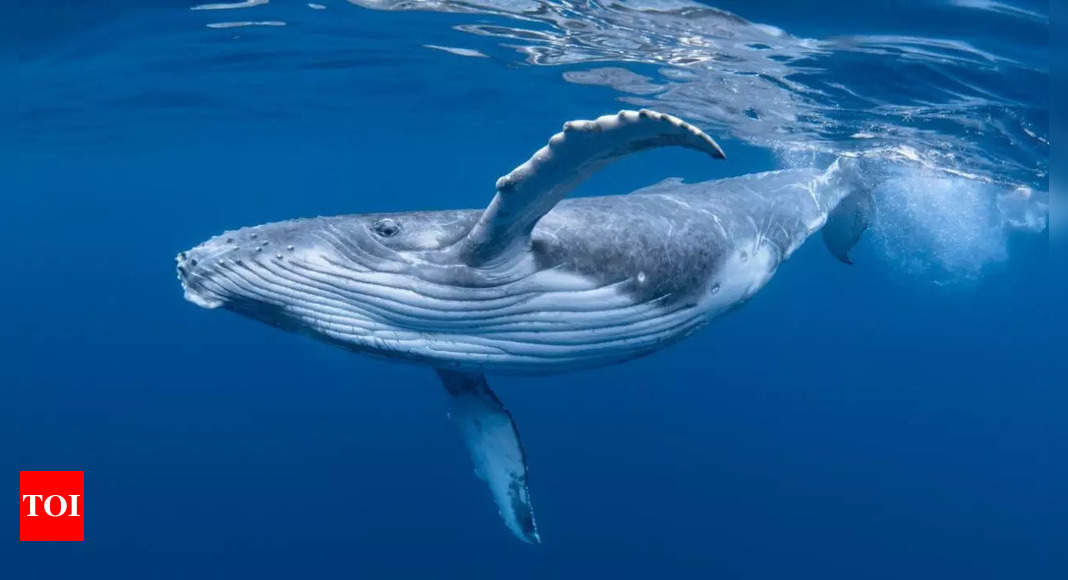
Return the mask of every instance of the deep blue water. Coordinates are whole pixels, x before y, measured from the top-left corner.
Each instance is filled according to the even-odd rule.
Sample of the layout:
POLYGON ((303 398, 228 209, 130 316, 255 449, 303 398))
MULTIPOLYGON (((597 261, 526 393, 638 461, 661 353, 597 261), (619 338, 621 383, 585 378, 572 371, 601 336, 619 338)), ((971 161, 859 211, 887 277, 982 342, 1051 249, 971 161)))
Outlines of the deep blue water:
POLYGON ((1048 20, 1043 2, 723 2, 715 6, 779 31, 724 15, 695 17, 695 6, 647 2, 638 7, 539 4, 443 5, 436 11, 380 10, 329 0, 324 9, 278 0, 262 6, 197 11, 180 2, 9 3, 3 25, 2 246, 1 378, 13 433, 0 439, 13 487, 17 470, 74 469, 86 471, 86 542, 17 544, 13 511, 0 554, 12 576, 47 565, 48 577, 296 576, 522 578, 1067 578, 1065 328, 1049 312, 1061 299, 1042 226, 1016 224, 997 201, 1023 187, 1039 204, 1049 187, 1048 20), (497 178, 525 159, 567 120, 613 112, 624 106, 651 106, 689 119, 721 139, 730 161, 713 164, 693 152, 657 151, 615 165, 581 188, 584 194, 622 193, 673 175, 696 181, 796 165, 824 165, 841 153, 866 155, 886 170, 876 225, 849 268, 833 260, 815 238, 803 247, 751 303, 669 350, 623 365, 550 378, 489 377, 522 429, 543 545, 521 545, 504 529, 445 412, 445 396, 430 370, 366 358, 183 301, 172 256, 225 229, 300 216, 485 206, 497 178), (206 25, 241 21, 286 23, 219 28, 206 25))

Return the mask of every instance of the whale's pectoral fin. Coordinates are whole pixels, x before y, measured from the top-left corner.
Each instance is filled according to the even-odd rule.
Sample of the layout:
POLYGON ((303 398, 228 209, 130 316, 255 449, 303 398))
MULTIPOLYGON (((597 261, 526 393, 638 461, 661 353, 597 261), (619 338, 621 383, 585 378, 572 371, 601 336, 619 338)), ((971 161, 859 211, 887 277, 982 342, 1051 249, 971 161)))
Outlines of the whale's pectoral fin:
POLYGON ((854 264, 849 253, 858 242, 865 231, 871 226, 874 208, 872 196, 870 189, 862 188, 849 194, 828 214, 827 221, 822 231, 822 238, 830 253, 845 264, 854 264))
POLYGON ((516 251, 523 251, 529 243, 529 235, 537 221, 569 192, 594 173, 616 159, 631 153, 664 146, 680 146, 704 152, 719 160, 725 158, 723 151, 713 139, 695 127, 673 116, 648 110, 636 111, 621 111, 617 114, 603 116, 591 121, 570 121, 527 161, 497 181, 496 194, 478 221, 461 243, 464 258, 471 266, 491 263, 516 251))
POLYGON ((450 417, 458 426, 475 465, 476 474, 488 483, 492 496, 507 527, 522 541, 540 544, 527 483, 527 468, 524 451, 512 417, 489 387, 483 374, 442 369, 437 369, 438 373, 451 398, 450 417))

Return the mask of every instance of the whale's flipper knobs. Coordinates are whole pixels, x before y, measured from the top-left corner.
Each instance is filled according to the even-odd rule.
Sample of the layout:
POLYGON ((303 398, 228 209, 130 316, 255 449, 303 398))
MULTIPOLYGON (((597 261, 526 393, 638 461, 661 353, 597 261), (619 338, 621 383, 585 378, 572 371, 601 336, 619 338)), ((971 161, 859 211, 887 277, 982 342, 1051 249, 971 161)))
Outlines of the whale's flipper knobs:
POLYGON ((624 110, 616 114, 603 116, 591 121, 570 121, 528 160, 497 181, 497 194, 462 243, 463 260, 472 265, 491 263, 527 247, 530 233, 537 221, 568 193, 591 175, 613 161, 630 153, 666 146, 680 146, 704 152, 714 158, 725 159, 725 154, 713 139, 695 127, 673 116, 649 110, 634 111, 624 110))

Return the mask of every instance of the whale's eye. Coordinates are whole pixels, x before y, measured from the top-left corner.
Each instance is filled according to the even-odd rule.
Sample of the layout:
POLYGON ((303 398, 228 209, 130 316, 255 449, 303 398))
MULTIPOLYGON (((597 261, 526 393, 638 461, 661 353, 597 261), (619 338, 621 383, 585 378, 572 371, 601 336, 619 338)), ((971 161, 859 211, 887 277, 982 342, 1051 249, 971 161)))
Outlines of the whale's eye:
POLYGON ((373 231, 378 235, 382 237, 392 237, 398 234, 401 230, 400 224, 394 220, 389 218, 384 218, 375 222, 372 226, 373 231))

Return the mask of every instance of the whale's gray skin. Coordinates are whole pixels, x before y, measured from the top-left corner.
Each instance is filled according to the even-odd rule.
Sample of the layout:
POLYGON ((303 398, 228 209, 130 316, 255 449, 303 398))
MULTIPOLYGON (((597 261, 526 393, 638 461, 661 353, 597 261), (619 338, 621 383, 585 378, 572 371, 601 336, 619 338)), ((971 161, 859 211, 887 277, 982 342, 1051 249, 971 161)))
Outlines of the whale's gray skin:
MULTIPOLYGON (((526 462, 513 421, 484 379, 483 372, 554 373, 621 362, 654 352, 692 333, 713 318, 741 305, 769 281, 776 270, 849 194, 866 195, 851 160, 841 159, 826 170, 785 170, 694 184, 671 179, 627 195, 562 200, 584 178, 618 157, 655 146, 678 145, 723 158, 723 152, 710 137, 678 119, 651 111, 623 111, 591 121, 570 122, 528 161, 498 181, 497 194, 486 209, 353 215, 292 220, 229 231, 177 256, 179 276, 188 300, 207 308, 220 307, 359 352, 433 366, 451 396, 452 410, 482 478, 487 480, 505 523, 521 540, 539 542, 526 481, 526 462)), ((852 201, 826 241, 834 254, 844 261, 867 221, 857 213, 871 203, 852 201)))

